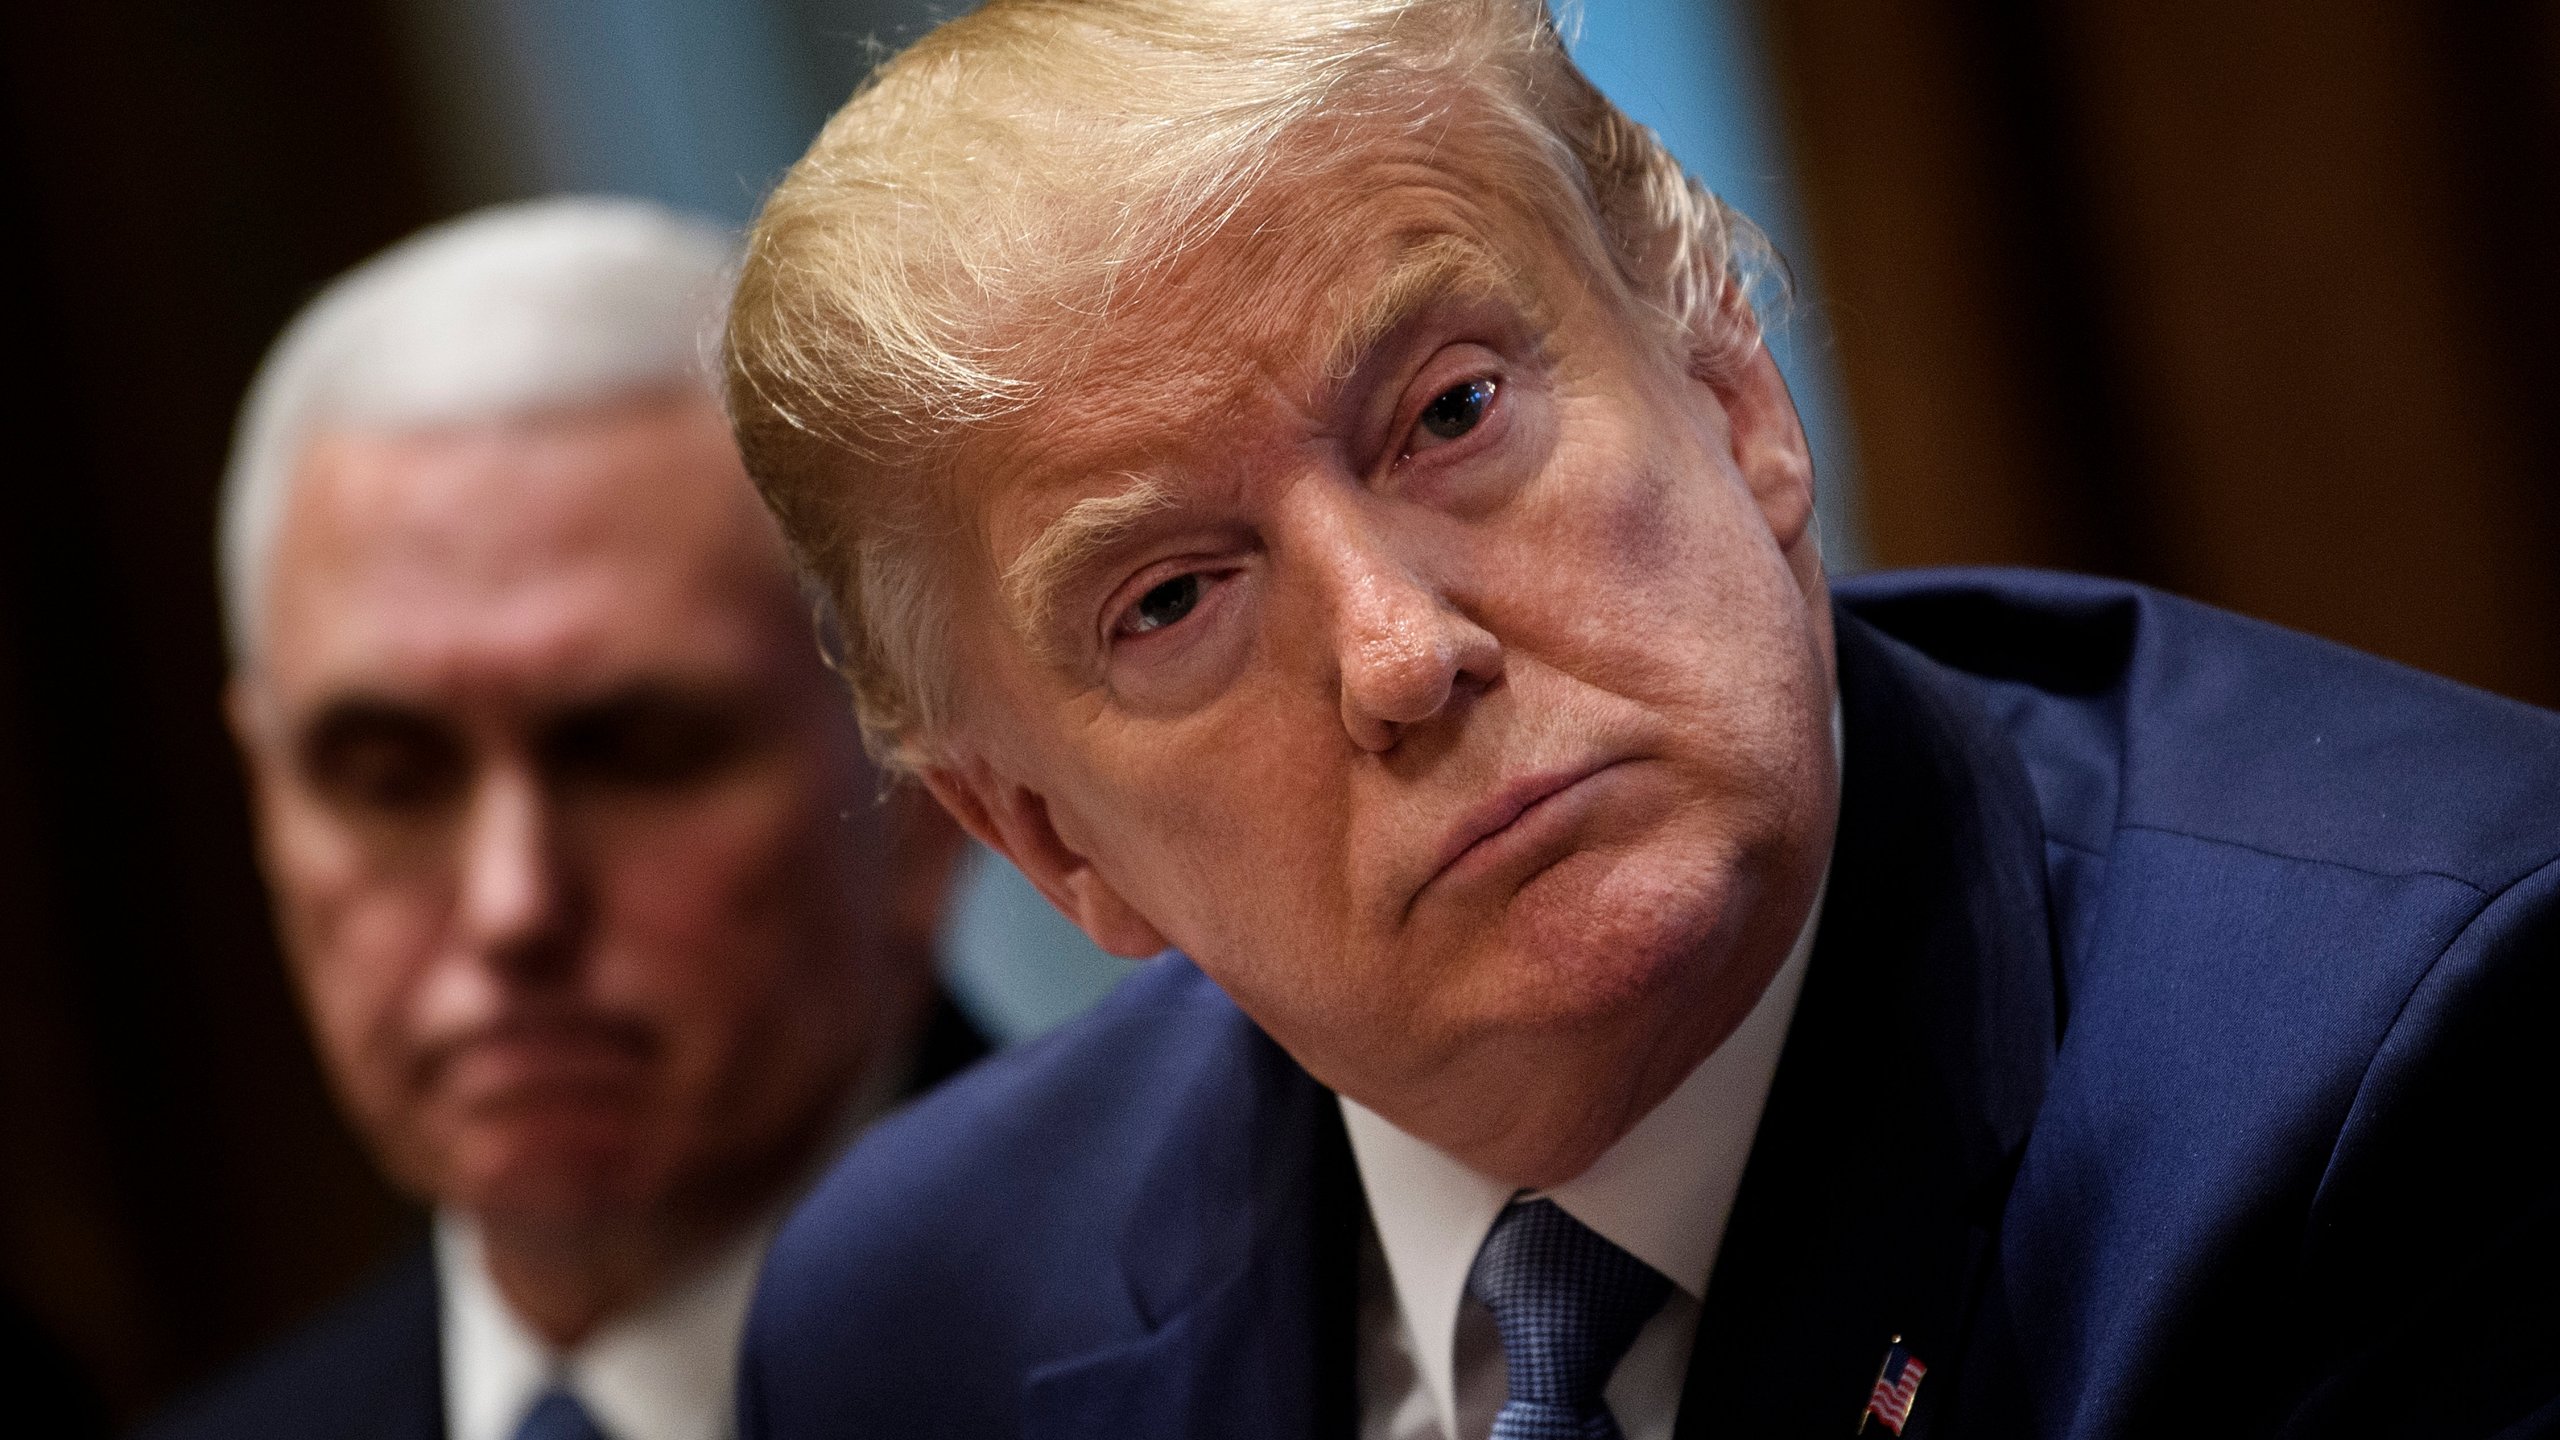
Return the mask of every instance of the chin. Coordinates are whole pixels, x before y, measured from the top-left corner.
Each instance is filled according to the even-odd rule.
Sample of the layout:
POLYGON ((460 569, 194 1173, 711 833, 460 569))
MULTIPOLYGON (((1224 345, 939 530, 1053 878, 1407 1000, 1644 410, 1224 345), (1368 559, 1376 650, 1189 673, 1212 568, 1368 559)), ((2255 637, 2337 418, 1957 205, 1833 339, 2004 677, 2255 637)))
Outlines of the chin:
POLYGON ((1757 890, 1733 866, 1694 852, 1669 857, 1652 847, 1629 855, 1582 852, 1533 877, 1514 897, 1504 920, 1511 978, 1529 1004, 1559 1028, 1610 1024, 1709 994, 1729 962, 1749 896, 1757 890))
POLYGON ((580 1222, 645 1207, 662 1187, 651 1182, 645 1145, 634 1124, 590 1114, 520 1117, 507 1125, 481 1127, 455 1146, 438 1197, 472 1211, 536 1222, 580 1222))

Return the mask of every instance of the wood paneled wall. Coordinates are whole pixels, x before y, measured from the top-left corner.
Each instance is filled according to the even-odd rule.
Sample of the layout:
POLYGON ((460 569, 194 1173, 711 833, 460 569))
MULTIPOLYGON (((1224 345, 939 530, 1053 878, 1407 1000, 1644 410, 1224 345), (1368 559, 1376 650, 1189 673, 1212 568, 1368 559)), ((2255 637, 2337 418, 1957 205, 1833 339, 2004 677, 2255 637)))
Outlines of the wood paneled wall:
POLYGON ((2560 18, 2552 3, 2229 3, 2225 0, 1763 0, 1860 445, 1870 548, 1880 564, 1999 562, 2095 569, 2152 582, 2526 699, 2560 705, 2560 18))
POLYGON ((0 300, 15 364, 0 544, 0 1284, 127 1420, 306 1313, 374 1260, 411 1218, 374 1177, 324 1097, 270 938, 236 770, 220 721, 210 522, 232 415, 256 358, 293 308, 336 271, 432 216, 385 54, 368 9, 302 0, 125 0, 113 5, 17 5, 0 12, 0 300))

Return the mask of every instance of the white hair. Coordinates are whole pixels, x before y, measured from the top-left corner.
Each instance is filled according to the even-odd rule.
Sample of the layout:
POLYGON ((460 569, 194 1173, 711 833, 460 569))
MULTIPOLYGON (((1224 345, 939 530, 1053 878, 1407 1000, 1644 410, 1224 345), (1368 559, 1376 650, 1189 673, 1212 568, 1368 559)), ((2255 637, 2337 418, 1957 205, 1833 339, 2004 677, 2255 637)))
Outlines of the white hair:
POLYGON ((304 447, 325 428, 401 429, 508 419, 531 413, 606 402, 637 391, 690 383, 716 396, 716 345, 735 257, 735 239, 725 228, 635 199, 564 197, 494 207, 423 230, 332 282, 284 329, 253 381, 236 428, 221 498, 218 556, 227 635, 235 667, 256 663, 269 567, 304 447))

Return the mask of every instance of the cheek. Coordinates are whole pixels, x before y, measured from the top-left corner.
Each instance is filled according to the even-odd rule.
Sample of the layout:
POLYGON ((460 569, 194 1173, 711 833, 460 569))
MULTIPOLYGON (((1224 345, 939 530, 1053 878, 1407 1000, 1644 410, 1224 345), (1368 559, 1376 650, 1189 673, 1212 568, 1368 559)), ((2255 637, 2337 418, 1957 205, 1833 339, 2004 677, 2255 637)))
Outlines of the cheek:
POLYGON ((361 1112, 383 1121, 400 1105, 417 1044, 411 1002, 440 942, 447 905, 443 879, 430 865, 398 870, 368 865, 362 845, 324 817, 306 813, 278 819, 271 827, 268 860, 280 931, 319 1049, 340 1092, 361 1112))
POLYGON ((1714 446, 1712 427, 1656 417, 1608 399, 1582 398, 1564 428, 1573 440, 1559 447, 1536 500, 1508 518, 1491 545, 1483 590, 1497 609, 1504 641, 1614 694, 1691 704, 1702 688, 1717 697, 1757 693, 1809 635, 1803 598, 1740 476, 1714 446))
MULTIPOLYGON (((1827 778, 1828 691, 1816 621, 1738 472, 1717 450, 1714 425, 1684 424, 1606 399, 1584 399, 1536 503, 1506 523, 1487 552, 1495 557, 1483 590, 1507 649, 1567 678, 1545 701, 1568 713, 1580 707, 1601 731, 1630 723, 1673 771, 1672 850, 1691 857, 1724 856, 1706 869, 1751 868, 1787 851, 1820 810, 1827 778)), ((1614 879, 1640 887, 1646 872, 1636 865, 1614 879)))
POLYGON ((614 816, 596 826, 596 999, 605 1005, 648 1013, 683 1052, 730 1049, 762 1013, 786 1004, 816 1004, 824 998, 808 981, 843 955, 862 916, 852 900, 872 878, 855 864, 861 849, 811 802, 800 775, 763 776, 691 798, 685 804, 614 816))
POLYGON ((1339 720, 1286 683, 1287 668, 1261 667, 1256 681, 1231 692, 1208 710, 1165 724, 1147 725, 1112 747, 1073 813, 1109 819, 1107 826, 1085 823, 1089 849, 1104 877, 1180 949, 1221 968, 1323 932, 1344 909, 1346 819, 1339 720))

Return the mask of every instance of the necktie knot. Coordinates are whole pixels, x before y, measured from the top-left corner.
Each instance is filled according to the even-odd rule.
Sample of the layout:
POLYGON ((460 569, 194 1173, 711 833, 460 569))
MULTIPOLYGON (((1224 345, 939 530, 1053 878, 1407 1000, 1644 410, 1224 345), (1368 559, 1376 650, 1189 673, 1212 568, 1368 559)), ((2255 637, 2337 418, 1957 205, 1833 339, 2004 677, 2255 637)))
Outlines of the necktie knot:
POLYGON ((604 1434, 584 1405, 568 1389, 555 1387, 544 1394, 526 1414, 515 1432, 514 1440, 606 1440, 604 1434))
POLYGON ((1491 1311, 1504 1346, 1509 1396, 1493 1427, 1493 1440, 1618 1440, 1620 1432, 1602 1397, 1608 1380, 1642 1328, 1668 1297, 1669 1279, 1566 1213, 1551 1200, 1514 1201, 1501 1216, 1479 1251, 1468 1279, 1468 1291, 1491 1311))

